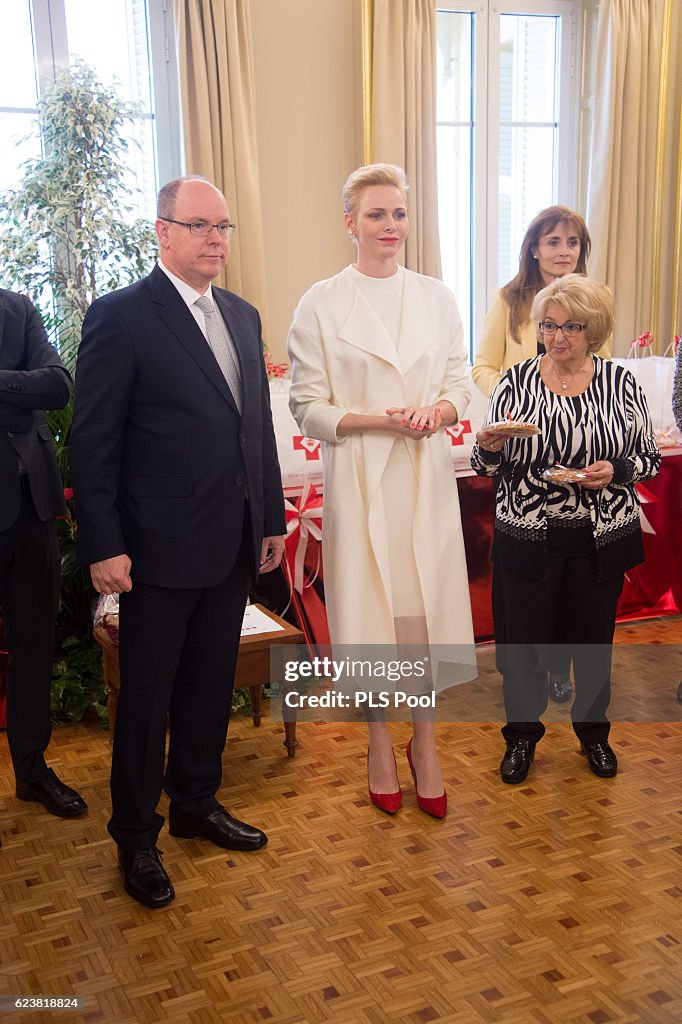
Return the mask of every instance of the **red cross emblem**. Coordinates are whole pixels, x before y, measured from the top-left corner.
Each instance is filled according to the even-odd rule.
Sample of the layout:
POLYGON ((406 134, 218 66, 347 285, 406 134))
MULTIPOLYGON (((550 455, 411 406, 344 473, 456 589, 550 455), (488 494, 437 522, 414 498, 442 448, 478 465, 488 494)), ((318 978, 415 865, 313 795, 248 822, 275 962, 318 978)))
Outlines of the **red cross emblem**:
POLYGON ((320 456, 320 441, 316 439, 312 439, 307 437, 298 435, 293 437, 293 446, 294 450, 304 450, 306 461, 312 461, 319 460, 320 456))
POLYGON ((446 427, 446 433, 450 436, 451 444, 452 446, 463 445, 465 442, 465 434, 472 434, 470 420, 463 420, 451 427, 446 427))

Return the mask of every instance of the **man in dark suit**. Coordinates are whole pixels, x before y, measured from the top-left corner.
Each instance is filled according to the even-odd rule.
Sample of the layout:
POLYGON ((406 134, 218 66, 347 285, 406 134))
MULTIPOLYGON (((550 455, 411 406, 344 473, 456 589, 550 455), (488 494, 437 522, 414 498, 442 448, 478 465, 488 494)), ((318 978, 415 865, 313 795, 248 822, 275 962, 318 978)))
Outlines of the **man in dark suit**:
POLYGON ((95 301, 86 315, 76 371, 76 394, 70 448, 81 560, 88 563, 98 592, 120 592, 120 690, 114 739, 111 784, 113 812, 108 828, 117 845, 127 893, 148 907, 162 907, 175 897, 172 885, 162 865, 155 844, 164 819, 155 811, 163 787, 170 798, 169 831, 177 837, 203 837, 226 849, 253 850, 266 844, 264 833, 231 817, 217 800, 243 612, 249 586, 257 574, 277 567, 284 548, 285 518, 258 313, 248 302, 210 283, 228 262, 232 227, 224 195, 204 179, 189 177, 170 182, 159 191, 157 227, 161 261, 147 278, 95 301), (170 722, 168 760, 163 774, 167 714, 170 722))
POLYGON ((60 562, 55 517, 66 513, 63 489, 50 431, 41 410, 65 407, 71 394, 71 379, 47 337, 42 321, 30 301, 23 296, 0 288, 0 608, 9 654, 7 669, 7 731, 19 799, 42 803, 50 813, 66 818, 84 813, 86 804, 75 790, 62 784, 43 758, 51 736, 50 705, 55 619, 59 601, 60 562))

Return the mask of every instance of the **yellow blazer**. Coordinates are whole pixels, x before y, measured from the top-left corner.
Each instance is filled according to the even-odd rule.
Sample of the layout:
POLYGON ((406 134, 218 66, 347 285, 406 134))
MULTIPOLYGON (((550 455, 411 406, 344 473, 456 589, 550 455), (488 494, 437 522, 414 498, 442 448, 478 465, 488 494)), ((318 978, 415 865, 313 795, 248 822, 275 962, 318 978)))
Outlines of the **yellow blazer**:
MULTIPOLYGON (((480 390, 489 397, 504 373, 512 366, 537 355, 537 333, 535 324, 529 321, 520 330, 520 344, 512 337, 509 328, 509 307, 499 290, 493 295, 493 300, 486 316, 472 371, 473 380, 480 390)), ((596 355, 607 359, 611 358, 612 353, 613 339, 611 335, 596 355)))

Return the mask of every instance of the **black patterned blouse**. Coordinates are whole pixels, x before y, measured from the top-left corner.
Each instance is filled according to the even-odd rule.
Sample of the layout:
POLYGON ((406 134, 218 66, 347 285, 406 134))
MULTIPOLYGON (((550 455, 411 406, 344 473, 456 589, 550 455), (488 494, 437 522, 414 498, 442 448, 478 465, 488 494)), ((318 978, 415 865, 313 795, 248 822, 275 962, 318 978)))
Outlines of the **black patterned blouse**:
POLYGON ((547 520, 566 526, 583 526, 589 519, 597 557, 599 580, 612 579, 643 560, 638 497, 634 482, 656 476, 661 462, 644 393, 628 369, 594 356, 594 374, 589 387, 577 397, 554 394, 542 382, 539 356, 510 367, 492 393, 484 425, 510 418, 536 424, 541 433, 530 438, 509 438, 500 452, 491 453, 474 444, 470 464, 479 475, 500 476, 496 499, 493 558, 511 572, 534 579, 546 579, 548 555, 547 520), (578 469, 604 459, 615 466, 611 485, 599 490, 582 489, 577 483, 560 485, 544 480, 543 472, 557 463, 578 469))

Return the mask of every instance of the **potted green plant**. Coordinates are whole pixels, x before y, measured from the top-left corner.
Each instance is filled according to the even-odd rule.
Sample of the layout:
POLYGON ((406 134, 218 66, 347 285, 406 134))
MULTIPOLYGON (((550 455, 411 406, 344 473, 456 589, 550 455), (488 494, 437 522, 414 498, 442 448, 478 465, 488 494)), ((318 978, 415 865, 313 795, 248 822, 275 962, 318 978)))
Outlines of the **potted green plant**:
MULTIPOLYGON (((42 156, 25 162, 20 184, 0 197, 0 282, 6 287, 27 293, 40 312, 49 334, 69 370, 73 372, 83 316, 92 301, 97 297, 149 273, 156 255, 156 238, 151 224, 133 216, 126 164, 127 142, 126 127, 136 118, 137 110, 119 97, 114 87, 102 85, 90 67, 79 61, 60 73, 41 97, 36 124, 42 146, 42 156)), ((52 706, 54 720, 78 720, 90 705, 105 717, 105 702, 99 650, 92 637, 92 608, 95 597, 87 571, 75 562, 75 522, 72 514, 67 439, 71 415, 71 407, 48 413, 70 511, 60 526, 62 561, 62 585, 53 681, 52 706)))

